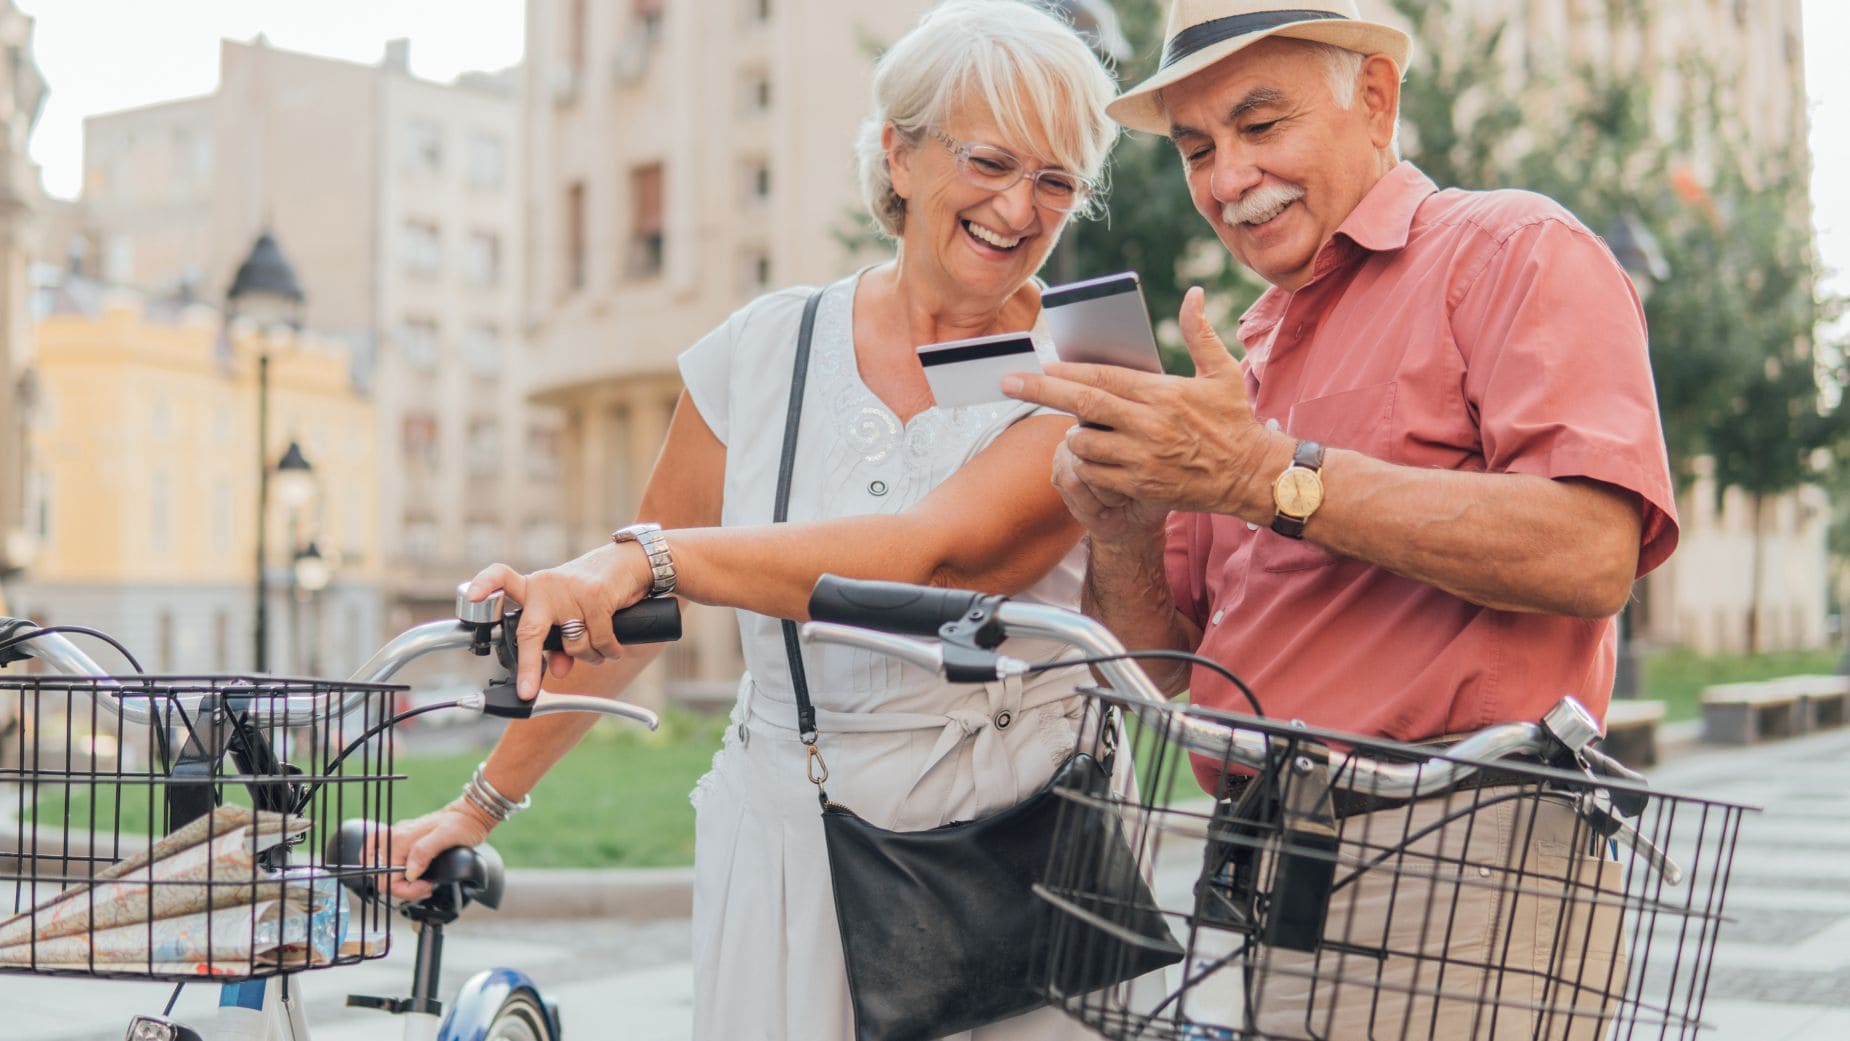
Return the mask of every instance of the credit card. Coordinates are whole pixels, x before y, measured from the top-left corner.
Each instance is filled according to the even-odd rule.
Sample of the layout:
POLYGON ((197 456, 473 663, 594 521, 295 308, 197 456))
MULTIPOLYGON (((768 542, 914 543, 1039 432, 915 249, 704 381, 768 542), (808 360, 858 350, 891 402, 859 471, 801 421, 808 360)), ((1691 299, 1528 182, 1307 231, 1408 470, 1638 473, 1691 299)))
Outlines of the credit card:
POLYGON ((1001 380, 1010 373, 1043 371, 1032 340, 1027 333, 1005 333, 924 345, 917 348, 917 353, 937 405, 941 407, 959 407, 1011 400, 1000 389, 1001 380))

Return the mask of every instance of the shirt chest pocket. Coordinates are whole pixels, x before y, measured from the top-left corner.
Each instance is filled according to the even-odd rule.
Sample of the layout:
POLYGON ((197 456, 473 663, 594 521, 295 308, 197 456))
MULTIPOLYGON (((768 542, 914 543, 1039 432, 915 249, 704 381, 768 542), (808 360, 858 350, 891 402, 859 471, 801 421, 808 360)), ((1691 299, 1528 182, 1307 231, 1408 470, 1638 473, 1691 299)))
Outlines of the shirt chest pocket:
MULTIPOLYGON (((1331 449, 1346 449, 1384 460, 1392 458, 1393 430, 1397 381, 1389 381, 1299 402, 1292 407, 1283 429, 1296 438, 1316 441, 1331 449)), ((1300 571, 1325 566, 1338 560, 1336 555, 1311 541, 1291 539, 1263 529, 1255 535, 1254 561, 1261 569, 1274 572, 1300 571)))

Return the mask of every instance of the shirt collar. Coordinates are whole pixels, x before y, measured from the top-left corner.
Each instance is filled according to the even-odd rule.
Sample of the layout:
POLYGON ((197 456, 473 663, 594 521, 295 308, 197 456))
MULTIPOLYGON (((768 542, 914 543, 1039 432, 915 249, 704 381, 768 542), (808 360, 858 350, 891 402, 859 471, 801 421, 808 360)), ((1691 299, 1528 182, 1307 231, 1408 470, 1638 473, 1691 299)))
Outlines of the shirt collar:
POLYGON ((1412 163, 1403 161, 1398 163, 1374 185, 1337 229, 1336 234, 1347 238, 1364 249, 1374 252, 1385 252, 1405 248, 1410 238, 1412 225, 1420 205, 1438 189, 1433 181, 1412 163))

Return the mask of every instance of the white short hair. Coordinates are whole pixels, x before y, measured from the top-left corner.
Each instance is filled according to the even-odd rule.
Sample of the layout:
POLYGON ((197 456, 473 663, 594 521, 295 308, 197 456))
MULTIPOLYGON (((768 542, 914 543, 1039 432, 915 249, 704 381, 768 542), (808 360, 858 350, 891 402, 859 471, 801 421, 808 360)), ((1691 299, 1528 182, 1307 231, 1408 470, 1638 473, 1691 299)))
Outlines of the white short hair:
MULTIPOLYGON (((905 201, 895 194, 881 138, 890 123, 903 140, 914 144, 944 121, 961 102, 981 104, 994 118, 1006 140, 993 143, 1014 149, 1042 140, 1053 154, 1040 158, 1099 184, 1118 126, 1103 111, 1116 92, 1115 81, 1099 59, 1068 23, 1031 0, 948 0, 929 10, 919 23, 881 56, 875 68, 872 111, 862 124, 856 148, 863 200, 882 233, 897 239, 905 226, 905 201)), ((1082 215, 1097 210, 1103 190, 1095 191, 1082 215)))
MULTIPOLYGON (((1352 109, 1360 92, 1362 71, 1367 55, 1323 42, 1292 39, 1290 42, 1315 53, 1324 66, 1329 86, 1336 104, 1345 111, 1352 109)), ((1391 149, 1394 156, 1400 159, 1400 120, 1397 112, 1391 149)))

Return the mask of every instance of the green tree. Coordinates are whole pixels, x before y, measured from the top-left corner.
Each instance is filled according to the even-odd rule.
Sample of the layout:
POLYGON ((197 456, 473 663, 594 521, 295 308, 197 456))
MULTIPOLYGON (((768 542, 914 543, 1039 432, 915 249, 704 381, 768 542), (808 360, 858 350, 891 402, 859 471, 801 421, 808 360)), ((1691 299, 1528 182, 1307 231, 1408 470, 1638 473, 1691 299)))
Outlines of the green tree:
MULTIPOLYGON (((1225 326, 1257 298, 1264 284, 1235 263, 1194 208, 1176 151, 1167 139, 1148 134, 1126 133, 1113 151, 1106 211, 1100 220, 1075 226, 1070 232, 1071 244, 1059 277, 1077 279, 1127 270, 1137 271, 1164 350, 1166 367, 1173 372, 1188 374, 1193 369, 1173 323, 1185 291, 1197 283, 1208 290, 1216 321, 1225 326)), ((1160 60, 1166 0, 1115 0, 1122 29, 1134 49, 1134 57, 1117 68, 1120 84, 1130 86, 1154 72, 1160 60)), ((1232 328, 1223 327, 1224 338, 1233 343, 1232 328)))
MULTIPOLYGON (((1756 538, 1747 640, 1757 650, 1765 517, 1767 501, 1819 476, 1812 462, 1819 450, 1845 441, 1844 418, 1833 389, 1843 386, 1839 349, 1815 349, 1816 335, 1833 304, 1818 297, 1803 153, 1798 147, 1750 164, 1744 142, 1721 137, 1728 73, 1691 56, 1680 61, 1675 134, 1663 135, 1653 120, 1660 77, 1617 66, 1582 64, 1552 83, 1533 68, 1527 89, 1546 91, 1546 109, 1527 108, 1512 89, 1507 62, 1529 58, 1508 53, 1502 25, 1479 26, 1462 45, 1424 47, 1402 97, 1409 155, 1442 185, 1524 187, 1552 196, 1598 231, 1630 218, 1655 231, 1668 274, 1643 283, 1657 390, 1673 467, 1686 483, 1699 456, 1712 458, 1718 494, 1737 487, 1749 495, 1756 538), (1707 186, 1691 174, 1703 149, 1715 157, 1707 186)), ((1440 40, 1458 23, 1452 0, 1394 0, 1425 40, 1440 40)), ((1658 4, 1615 5, 1609 15, 1614 27, 1650 32, 1658 4)))

